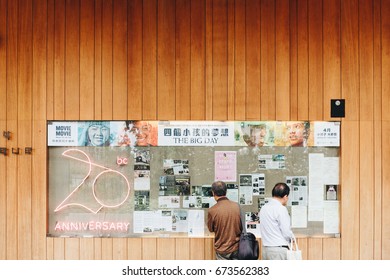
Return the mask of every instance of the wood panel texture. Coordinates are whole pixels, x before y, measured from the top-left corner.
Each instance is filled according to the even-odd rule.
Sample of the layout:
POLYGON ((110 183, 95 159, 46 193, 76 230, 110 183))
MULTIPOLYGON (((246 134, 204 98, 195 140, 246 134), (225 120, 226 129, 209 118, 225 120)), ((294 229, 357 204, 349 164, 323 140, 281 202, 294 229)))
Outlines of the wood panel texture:
MULTIPOLYGON (((7 54, 6 41, 5 35, 7 32, 7 0, 0 0, 0 100, 2 100, 0 103, 0 125, 1 131, 7 131, 7 103, 3 101, 7 100, 7 54)), ((6 248, 7 244, 7 205, 7 162, 6 157, 2 156, 0 158, 0 257, 2 260, 7 259, 7 252, 6 248)), ((7 148, 6 138, 0 136, 0 147, 7 148)))
POLYGON ((341 120, 341 205, 340 238, 316 237, 302 237, 298 239, 305 260, 390 259, 390 165, 388 140, 390 131, 390 0, 160 0, 0 0, 0 132, 11 131, 11 138, 0 137, 0 147, 7 148, 7 156, 0 155, 0 259, 141 259, 150 260, 165 259, 198 260, 215 258, 212 238, 46 238, 47 171, 46 120, 102 120, 137 119, 158 120, 162 119, 193 120, 341 120), (346 117, 334 119, 330 115, 330 99, 346 99, 346 117), (25 147, 32 147, 32 155, 24 153, 25 147), (12 154, 12 148, 19 148, 20 154, 12 154))

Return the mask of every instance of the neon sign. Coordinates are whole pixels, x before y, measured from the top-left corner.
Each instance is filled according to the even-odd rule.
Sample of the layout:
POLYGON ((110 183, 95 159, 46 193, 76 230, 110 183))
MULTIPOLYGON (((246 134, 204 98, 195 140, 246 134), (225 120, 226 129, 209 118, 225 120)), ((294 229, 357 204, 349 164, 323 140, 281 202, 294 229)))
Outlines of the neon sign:
POLYGON ((54 230, 57 231, 110 231, 127 232, 129 228, 130 223, 126 222, 111 222, 105 221, 101 222, 97 221, 81 222, 63 222, 59 221, 58 223, 57 221, 54 230))
POLYGON ((130 194, 130 184, 128 180, 125 175, 120 172, 104 166, 92 162, 89 156, 85 152, 78 149, 68 149, 62 153, 63 156, 83 163, 87 164, 88 168, 87 172, 75 189, 55 208, 54 212, 58 212, 68 207, 74 206, 83 208, 96 215, 103 207, 110 208, 116 208, 124 204, 128 198, 130 194), (122 200, 115 204, 111 205, 103 202, 98 196, 96 191, 96 187, 98 179, 103 175, 108 173, 113 173, 117 175, 122 177, 125 181, 127 186, 127 192, 122 200), (97 175, 93 179, 92 187, 91 191, 91 195, 98 204, 99 205, 97 209, 93 209, 85 204, 81 203, 70 202, 72 197, 76 196, 76 194, 85 183, 85 182, 90 176, 92 171, 92 167, 97 167, 104 170, 97 175), (81 155, 77 157, 73 154, 81 155))

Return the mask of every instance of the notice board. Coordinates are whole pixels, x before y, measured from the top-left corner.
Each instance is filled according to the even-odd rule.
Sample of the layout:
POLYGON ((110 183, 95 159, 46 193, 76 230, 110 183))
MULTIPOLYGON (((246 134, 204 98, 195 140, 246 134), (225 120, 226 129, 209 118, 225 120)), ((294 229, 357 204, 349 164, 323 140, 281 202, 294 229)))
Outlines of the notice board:
POLYGON ((291 216, 293 232, 298 236, 339 235, 339 217, 340 187, 339 180, 340 122, 244 121, 78 121, 48 121, 48 221, 47 236, 92 237, 108 237, 179 236, 200 237, 210 235, 206 226, 207 212, 215 203, 211 193, 211 182, 218 180, 226 181, 228 188, 228 198, 239 203, 246 214, 246 229, 260 237, 258 212, 271 196, 272 186, 278 182, 286 182, 291 188, 288 209, 291 216))

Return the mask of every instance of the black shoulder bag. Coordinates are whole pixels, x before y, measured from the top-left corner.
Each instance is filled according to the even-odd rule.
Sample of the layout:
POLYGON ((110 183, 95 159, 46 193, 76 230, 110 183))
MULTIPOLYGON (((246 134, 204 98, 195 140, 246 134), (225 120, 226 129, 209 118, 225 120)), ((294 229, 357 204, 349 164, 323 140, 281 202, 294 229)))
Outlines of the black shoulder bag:
POLYGON ((238 253, 238 259, 241 260, 257 260, 259 256, 259 243, 254 234, 246 231, 245 218, 245 216, 242 210, 240 212, 242 228, 243 229, 241 234, 240 237, 238 253))

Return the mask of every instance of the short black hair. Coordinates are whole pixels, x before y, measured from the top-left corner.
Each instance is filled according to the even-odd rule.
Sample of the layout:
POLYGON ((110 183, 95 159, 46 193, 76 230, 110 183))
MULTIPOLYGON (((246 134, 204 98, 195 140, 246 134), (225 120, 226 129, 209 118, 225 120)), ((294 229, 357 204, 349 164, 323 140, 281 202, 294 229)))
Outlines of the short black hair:
POLYGON ((286 183, 280 182, 278 183, 276 183, 272 190, 272 196, 274 197, 278 197, 282 198, 286 195, 288 196, 290 192, 290 189, 286 183))
POLYGON ((212 192, 217 196, 225 196, 227 191, 227 188, 225 182, 221 181, 217 181, 212 184, 212 192))

